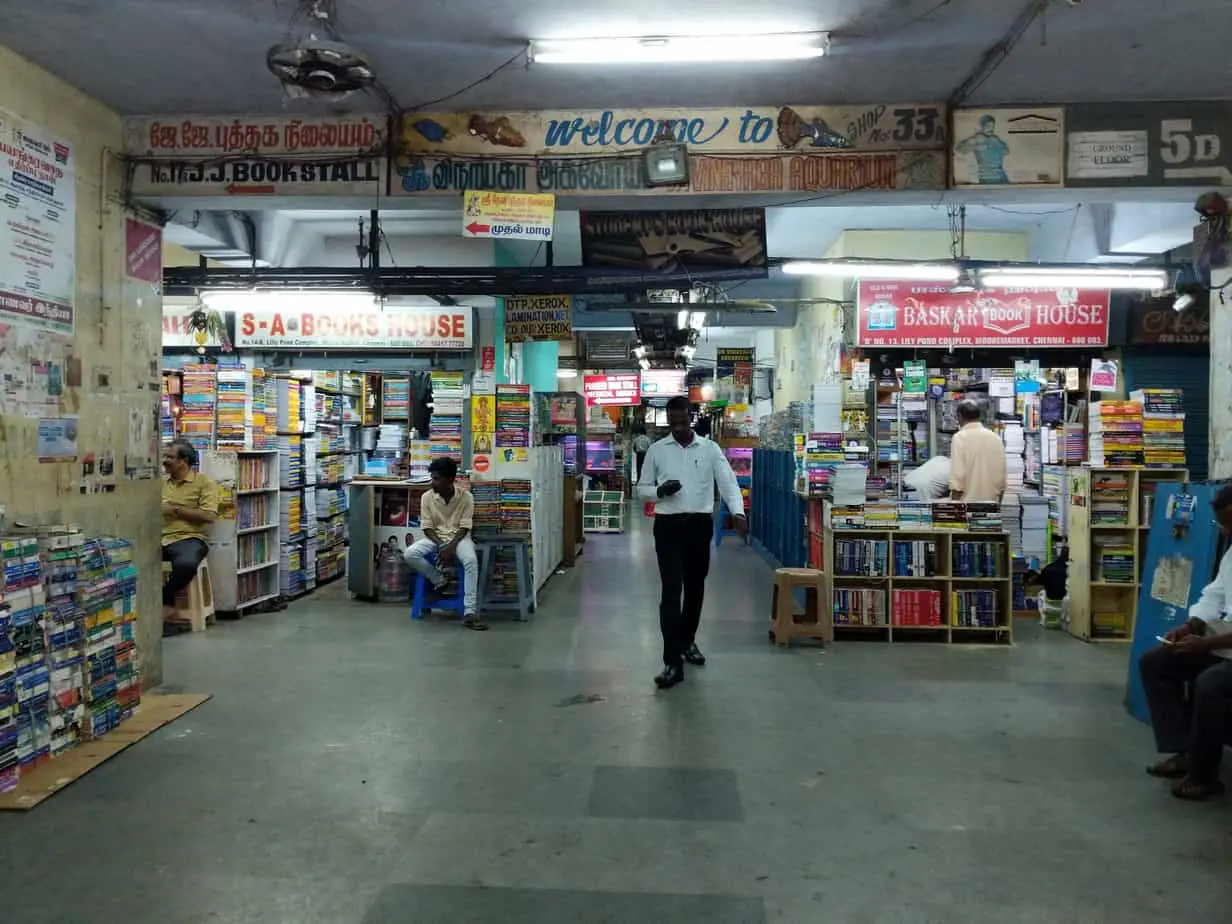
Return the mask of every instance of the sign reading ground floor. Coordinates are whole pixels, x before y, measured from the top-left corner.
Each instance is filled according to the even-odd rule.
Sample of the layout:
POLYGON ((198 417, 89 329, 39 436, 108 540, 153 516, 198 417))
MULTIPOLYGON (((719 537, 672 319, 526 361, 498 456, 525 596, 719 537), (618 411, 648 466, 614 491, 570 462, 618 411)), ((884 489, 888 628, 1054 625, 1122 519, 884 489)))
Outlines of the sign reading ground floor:
POLYGON ((881 347, 981 347, 1106 346, 1108 339, 1110 294, 1108 290, 1064 289, 1010 289, 954 294, 948 286, 900 281, 862 281, 858 286, 859 345, 881 347))

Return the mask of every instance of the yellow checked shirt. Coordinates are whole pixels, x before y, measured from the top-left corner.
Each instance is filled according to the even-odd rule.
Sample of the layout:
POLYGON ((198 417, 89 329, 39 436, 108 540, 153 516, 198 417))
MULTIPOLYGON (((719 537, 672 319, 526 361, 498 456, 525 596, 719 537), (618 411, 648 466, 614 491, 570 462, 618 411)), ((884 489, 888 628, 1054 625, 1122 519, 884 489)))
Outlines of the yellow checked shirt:
POLYGON ((461 528, 471 530, 473 525, 474 500, 470 492, 456 487, 454 495, 448 503, 434 491, 424 493, 421 500, 421 528, 434 530, 444 543, 450 543, 461 528))
MULTIPOLYGON (((162 484, 162 504, 192 509, 217 514, 219 507, 219 486, 211 479, 199 473, 190 471, 184 481, 176 483, 165 477, 162 484)), ((192 523, 179 518, 170 519, 164 518, 162 530, 162 546, 184 539, 194 538, 208 541, 209 524, 192 523)))

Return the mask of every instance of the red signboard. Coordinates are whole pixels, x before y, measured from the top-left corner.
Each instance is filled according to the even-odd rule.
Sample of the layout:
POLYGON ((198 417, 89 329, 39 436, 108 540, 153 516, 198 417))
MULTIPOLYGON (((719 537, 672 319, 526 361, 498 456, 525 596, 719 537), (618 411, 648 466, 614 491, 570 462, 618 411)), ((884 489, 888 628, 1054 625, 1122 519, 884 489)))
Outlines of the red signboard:
POLYGON ((126 274, 130 277, 160 286, 162 279, 162 232, 160 228, 126 217, 126 274))
POLYGON ((1108 290, 1073 289, 992 289, 974 293, 952 293, 948 286, 931 283, 894 281, 861 281, 858 292, 859 345, 877 347, 1044 347, 1105 346, 1108 340, 1110 294, 1108 290))
POLYGON ((584 379, 584 393, 588 407, 633 406, 639 405, 641 400, 639 373, 614 373, 603 375, 587 375, 584 379))

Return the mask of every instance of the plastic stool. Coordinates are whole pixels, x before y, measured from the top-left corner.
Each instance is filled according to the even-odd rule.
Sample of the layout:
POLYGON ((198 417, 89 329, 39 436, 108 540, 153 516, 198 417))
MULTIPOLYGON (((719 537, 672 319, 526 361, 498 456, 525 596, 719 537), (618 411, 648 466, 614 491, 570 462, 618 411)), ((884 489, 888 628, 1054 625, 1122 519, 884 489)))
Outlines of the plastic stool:
POLYGON ((817 639, 827 646, 834 641, 833 604, 826 591, 825 575, 820 570, 797 568, 776 569, 772 596, 770 637, 779 647, 787 647, 795 637, 817 639), (798 617, 795 611, 795 593, 798 589, 804 593, 804 613, 798 617))
MULTIPOLYGON (((203 559, 199 565, 193 579, 188 586, 177 595, 176 604, 177 615, 189 623, 193 632, 205 631, 208 624, 215 623, 216 608, 214 601, 211 576, 207 559, 203 559)), ((170 565, 164 562, 163 567, 164 574, 170 571, 170 565)))
MULTIPOLYGON (((422 620, 426 612, 436 609, 456 611, 463 616, 465 611, 465 578, 463 569, 459 565, 456 570, 457 576, 457 592, 455 596, 440 599, 429 606, 425 602, 426 594, 431 584, 427 577, 417 571, 415 573, 415 584, 410 615, 412 620, 422 620)), ((436 566, 438 559, 437 553, 433 552, 425 556, 425 560, 436 566)))
POLYGON ((492 609, 517 611, 519 621, 529 621, 530 615, 535 610, 533 578, 530 556, 530 543, 528 538, 477 539, 476 545, 480 560, 478 599, 478 608, 482 613, 492 609), (517 593, 508 595, 495 595, 488 593, 496 552, 502 549, 512 550, 517 582, 517 593))

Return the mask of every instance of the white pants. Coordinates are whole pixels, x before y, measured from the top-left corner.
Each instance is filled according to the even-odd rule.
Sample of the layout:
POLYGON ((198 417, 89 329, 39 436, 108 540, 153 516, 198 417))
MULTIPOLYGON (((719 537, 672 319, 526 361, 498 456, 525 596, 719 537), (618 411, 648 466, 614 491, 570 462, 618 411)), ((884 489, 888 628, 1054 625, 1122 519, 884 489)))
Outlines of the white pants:
MULTIPOLYGON (((479 576, 476 550, 470 537, 464 537, 458 543, 455 550, 457 562, 461 565, 464 575, 464 616, 475 616, 479 576)), ((437 566, 427 561, 426 556, 438 550, 437 544, 429 539, 425 538, 417 541, 407 548, 404 557, 407 564, 417 572, 427 578, 434 586, 438 587, 446 582, 446 578, 437 566)))

